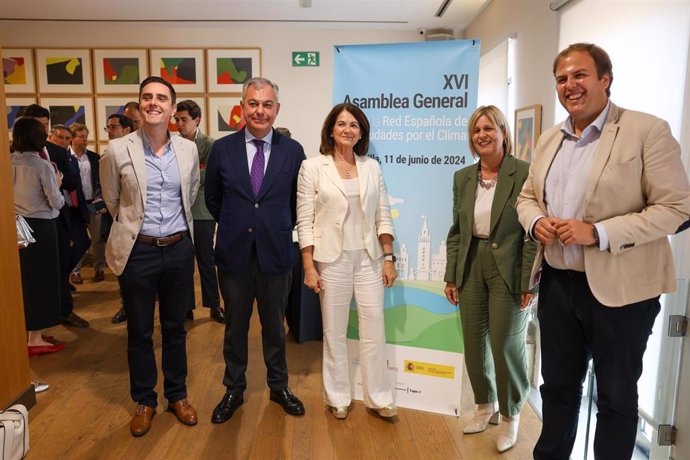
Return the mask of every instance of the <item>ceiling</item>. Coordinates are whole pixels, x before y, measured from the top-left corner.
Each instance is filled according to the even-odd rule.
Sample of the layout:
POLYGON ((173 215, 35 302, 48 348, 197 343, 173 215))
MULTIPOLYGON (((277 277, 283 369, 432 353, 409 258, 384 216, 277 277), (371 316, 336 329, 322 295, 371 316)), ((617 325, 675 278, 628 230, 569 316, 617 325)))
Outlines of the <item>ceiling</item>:
POLYGON ((491 0, 451 0, 442 17, 435 17, 436 11, 449 0, 221 0, 65 0, 56 1, 36 0, 2 0, 3 5, 0 11, 0 20, 15 20, 126 21, 146 22, 153 21, 248 22, 298 23, 300 27, 337 28, 353 28, 411 30, 442 28, 449 28, 457 32, 463 30, 491 0))

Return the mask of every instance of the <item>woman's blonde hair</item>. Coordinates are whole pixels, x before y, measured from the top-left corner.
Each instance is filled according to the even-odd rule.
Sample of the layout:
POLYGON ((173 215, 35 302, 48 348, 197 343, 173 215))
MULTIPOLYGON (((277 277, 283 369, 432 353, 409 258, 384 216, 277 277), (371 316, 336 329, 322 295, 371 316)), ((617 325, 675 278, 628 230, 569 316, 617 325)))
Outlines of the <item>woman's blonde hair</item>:
POLYGON ((472 140, 472 134, 478 121, 482 116, 486 116, 489 120, 496 128, 501 130, 504 138, 503 145, 503 151, 504 155, 511 155, 513 146, 508 122, 505 116, 500 109, 493 105, 481 106, 474 111, 470 118, 468 126, 468 140, 471 153, 476 159, 479 156, 472 140))

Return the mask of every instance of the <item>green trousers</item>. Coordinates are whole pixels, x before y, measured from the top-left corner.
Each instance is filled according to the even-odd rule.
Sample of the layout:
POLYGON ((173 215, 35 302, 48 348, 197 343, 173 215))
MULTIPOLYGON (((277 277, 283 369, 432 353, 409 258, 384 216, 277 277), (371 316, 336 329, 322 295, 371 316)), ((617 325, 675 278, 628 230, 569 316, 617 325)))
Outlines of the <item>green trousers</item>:
POLYGON ((459 294, 460 311, 464 338, 465 361, 475 398, 475 404, 493 403, 498 399, 501 415, 512 416, 519 414, 529 388, 525 347, 527 312, 520 310, 521 292, 511 292, 499 272, 489 240, 473 238, 468 254, 465 281, 459 294))

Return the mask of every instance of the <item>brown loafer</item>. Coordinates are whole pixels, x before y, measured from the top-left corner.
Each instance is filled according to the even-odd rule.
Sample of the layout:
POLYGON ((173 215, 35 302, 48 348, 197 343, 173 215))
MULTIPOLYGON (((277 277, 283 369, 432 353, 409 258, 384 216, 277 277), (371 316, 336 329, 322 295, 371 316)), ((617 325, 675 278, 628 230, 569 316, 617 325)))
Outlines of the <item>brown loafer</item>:
POLYGON ((150 430, 153 416, 155 416, 156 412, 155 408, 138 403, 135 414, 130 423, 130 431, 134 437, 139 437, 145 435, 150 430))
POLYGON ((167 410, 174 413, 180 422, 186 425, 196 425, 198 422, 197 412, 188 401, 186 398, 177 401, 174 403, 170 403, 167 410))

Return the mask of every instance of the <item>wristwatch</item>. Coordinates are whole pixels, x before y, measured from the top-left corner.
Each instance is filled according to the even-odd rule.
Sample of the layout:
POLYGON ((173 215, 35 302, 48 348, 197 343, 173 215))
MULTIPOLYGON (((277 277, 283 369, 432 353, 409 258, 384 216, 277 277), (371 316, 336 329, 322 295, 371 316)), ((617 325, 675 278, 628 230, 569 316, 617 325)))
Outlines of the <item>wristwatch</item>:
POLYGON ((592 235, 594 239, 594 245, 598 247, 600 244, 600 239, 597 228, 595 225, 593 225, 592 230, 592 235))
POLYGON ((390 261, 394 263, 397 261, 397 258, 394 253, 384 253, 383 256, 383 260, 386 261, 390 261))

